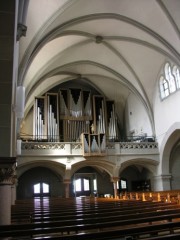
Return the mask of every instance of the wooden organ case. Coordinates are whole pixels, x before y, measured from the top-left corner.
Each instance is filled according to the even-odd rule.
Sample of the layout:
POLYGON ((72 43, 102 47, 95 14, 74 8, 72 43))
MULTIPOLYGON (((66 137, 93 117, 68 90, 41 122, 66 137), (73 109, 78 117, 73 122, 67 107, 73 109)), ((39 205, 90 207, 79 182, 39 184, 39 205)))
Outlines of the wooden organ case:
POLYGON ((42 97, 36 97, 34 105, 34 138, 39 141, 44 140, 56 142, 60 141, 63 142, 78 142, 82 141, 83 151, 83 156, 106 155, 106 141, 115 141, 119 140, 118 122, 116 114, 114 101, 106 100, 102 95, 92 95, 91 91, 78 88, 70 88, 68 89, 60 89, 58 93, 47 93, 42 97))

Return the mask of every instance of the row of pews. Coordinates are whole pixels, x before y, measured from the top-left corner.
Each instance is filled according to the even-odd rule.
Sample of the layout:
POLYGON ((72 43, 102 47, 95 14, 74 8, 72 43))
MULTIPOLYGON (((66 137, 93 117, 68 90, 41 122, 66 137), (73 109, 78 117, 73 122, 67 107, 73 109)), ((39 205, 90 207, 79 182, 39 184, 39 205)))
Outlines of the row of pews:
POLYGON ((78 239, 107 239, 120 240, 145 239, 149 240, 158 239, 180 239, 180 208, 178 191, 161 192, 159 198, 159 193, 152 193, 152 196, 147 193, 138 193, 138 200, 137 193, 125 193, 119 198, 96 198, 92 197, 64 198, 37 198, 25 200, 17 200, 15 205, 12 208, 12 224, 0 226, 0 239, 35 239, 33 240, 48 239, 52 240, 59 239, 69 240, 78 239))

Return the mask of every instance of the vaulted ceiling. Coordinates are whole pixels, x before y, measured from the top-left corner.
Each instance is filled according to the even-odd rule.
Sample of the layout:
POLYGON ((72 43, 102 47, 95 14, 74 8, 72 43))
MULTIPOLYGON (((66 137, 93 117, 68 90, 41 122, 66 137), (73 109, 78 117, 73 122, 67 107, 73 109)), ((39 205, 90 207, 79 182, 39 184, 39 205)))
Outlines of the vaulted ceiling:
POLYGON ((89 84, 104 94, 107 98, 115 100, 118 106, 119 112, 123 111, 127 99, 130 93, 134 94, 141 100, 149 114, 153 116, 154 96, 155 90, 160 71, 166 61, 170 61, 180 66, 180 0, 83 0, 30 0, 29 3, 26 22, 27 28, 26 37, 21 37, 20 42, 19 75, 18 84, 25 86, 26 90, 26 112, 31 107, 34 97, 44 93, 53 87, 62 83, 72 80, 78 84, 80 83, 89 84))

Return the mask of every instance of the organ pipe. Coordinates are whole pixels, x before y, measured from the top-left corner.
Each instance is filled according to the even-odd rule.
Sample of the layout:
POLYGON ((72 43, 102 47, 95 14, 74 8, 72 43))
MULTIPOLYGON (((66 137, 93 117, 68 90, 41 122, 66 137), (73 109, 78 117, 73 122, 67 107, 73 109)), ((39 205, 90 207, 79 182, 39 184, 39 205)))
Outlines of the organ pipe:
POLYGON ((80 93, 77 101, 76 103, 73 97, 72 92, 70 94, 70 115, 73 117, 77 118, 82 116, 82 100, 81 91, 80 93))
POLYGON ((95 136, 92 137, 91 148, 91 152, 94 153, 99 153, 99 147, 95 136))
POLYGON ((92 100, 91 91, 84 91, 80 89, 62 89, 59 91, 59 95, 56 93, 47 93, 43 99, 39 100, 36 97, 35 104, 35 108, 34 112, 35 116, 34 125, 34 134, 37 139, 42 139, 45 134, 48 140, 54 142, 59 140, 59 133, 60 131, 62 141, 79 141, 82 133, 93 134, 97 134, 101 136, 99 141, 96 137, 91 139, 89 146, 90 150, 94 152, 99 151, 105 151, 106 135, 110 140, 114 140, 118 139, 118 130, 117 117, 115 111, 115 106, 113 101, 105 101, 104 97, 100 95, 94 95, 92 100), (95 130, 92 132, 89 127, 93 125, 95 130), (93 105, 91 104, 93 99, 93 105))
POLYGON ((45 134, 45 127, 44 110, 44 99, 42 98, 35 98, 34 111, 34 116, 35 114, 33 128, 34 136, 36 140, 42 140, 44 138, 45 134))
POLYGON ((92 114, 91 105, 90 92, 88 95, 88 98, 85 105, 84 110, 84 115, 87 116, 91 117, 92 114))
POLYGON ((48 121, 47 119, 48 125, 47 127, 48 131, 48 140, 54 142, 58 141, 59 139, 59 126, 58 111, 58 107, 57 94, 47 94, 47 115, 48 121))
POLYGON ((108 130, 109 138, 110 140, 114 140, 118 138, 118 132, 117 121, 117 117, 116 117, 114 104, 112 104, 112 108, 110 114, 110 116, 108 124, 108 130))

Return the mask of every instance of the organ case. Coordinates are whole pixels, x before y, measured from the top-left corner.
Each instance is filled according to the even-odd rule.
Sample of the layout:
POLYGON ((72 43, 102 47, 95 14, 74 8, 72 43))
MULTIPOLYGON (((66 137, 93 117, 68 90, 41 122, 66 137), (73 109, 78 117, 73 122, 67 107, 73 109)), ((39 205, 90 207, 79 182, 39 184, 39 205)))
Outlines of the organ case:
POLYGON ((35 98, 34 109, 34 135, 36 140, 44 140, 56 142, 56 141, 71 142, 83 140, 84 154, 104 153, 105 151, 106 140, 111 141, 118 141, 120 136, 118 130, 118 122, 115 110, 115 105, 114 101, 106 100, 104 96, 100 95, 92 95, 91 91, 78 88, 71 88, 67 89, 59 89, 58 93, 46 93, 44 96, 35 98), (80 136, 84 133, 84 137, 80 136))

